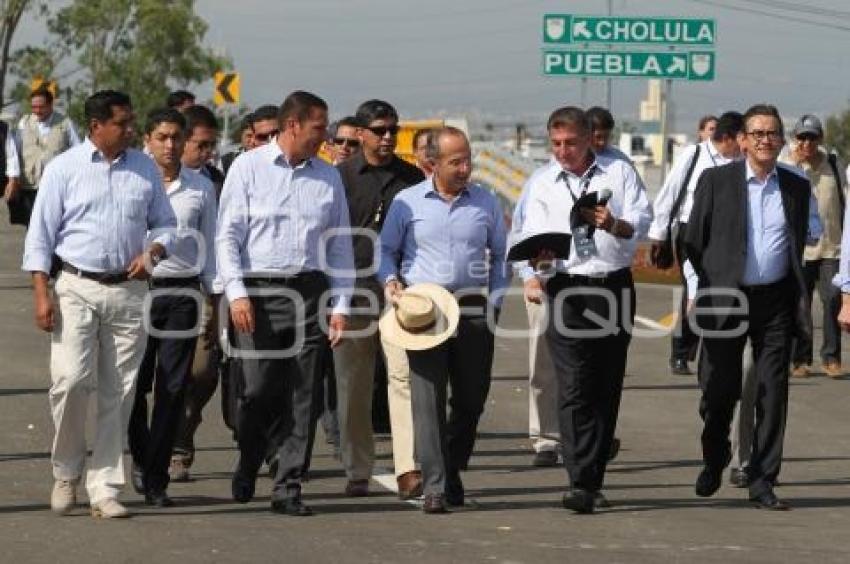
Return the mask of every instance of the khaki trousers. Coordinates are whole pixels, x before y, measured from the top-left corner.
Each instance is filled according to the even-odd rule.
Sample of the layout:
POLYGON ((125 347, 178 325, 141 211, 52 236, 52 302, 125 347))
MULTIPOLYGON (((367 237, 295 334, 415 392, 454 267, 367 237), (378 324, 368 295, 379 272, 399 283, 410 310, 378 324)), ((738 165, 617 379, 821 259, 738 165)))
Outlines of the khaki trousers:
POLYGON ((392 436, 394 467, 394 473, 396 477, 416 469, 416 464, 414 456, 414 434, 410 384, 410 371, 406 351, 381 339, 382 347, 385 355, 388 377, 388 398, 392 436))
POLYGON ((529 324, 529 437, 535 441, 533 447, 536 452, 556 450, 560 443, 559 422, 557 408, 558 387, 553 365, 544 335, 547 315, 545 304, 536 304, 525 300, 529 324))
POLYGON ((87 452, 85 432, 90 393, 96 394, 97 413, 92 454, 85 477, 85 484, 90 502, 96 503, 108 498, 116 498, 124 483, 123 448, 126 442, 129 419, 133 405, 136 379, 146 345, 146 338, 143 327, 143 304, 148 284, 138 281, 107 285, 63 272, 54 287, 58 304, 55 327, 51 337, 51 385, 49 397, 55 428, 52 455, 53 474, 56 480, 73 480, 81 478, 87 452))

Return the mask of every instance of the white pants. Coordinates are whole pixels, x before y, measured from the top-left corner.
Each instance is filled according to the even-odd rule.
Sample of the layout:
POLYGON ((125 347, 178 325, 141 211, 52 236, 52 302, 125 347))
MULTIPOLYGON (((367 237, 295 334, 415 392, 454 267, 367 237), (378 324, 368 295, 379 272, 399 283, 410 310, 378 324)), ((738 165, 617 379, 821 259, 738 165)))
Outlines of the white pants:
POLYGON ((754 437, 755 417, 755 403, 758 385, 758 380, 756 376, 751 343, 747 340, 743 356, 743 365, 742 370, 743 374, 741 396, 736 405, 731 432, 731 443, 732 457, 731 464, 733 468, 746 468, 749 464, 754 437))
POLYGON ((545 336, 547 315, 545 303, 537 304, 525 300, 529 324, 529 437, 535 441, 533 445, 535 452, 556 450, 560 443, 559 421, 557 407, 558 385, 545 336))
POLYGON ((143 357, 146 341, 143 326, 143 302, 148 286, 142 281, 133 281, 112 285, 106 285, 63 272, 54 287, 58 304, 55 327, 51 339, 51 386, 49 397, 56 432, 52 452, 53 473, 56 480, 75 480, 81 478, 87 452, 85 431, 90 393, 94 391, 97 397, 97 411, 94 442, 85 480, 85 484, 90 502, 95 503, 117 496, 124 483, 123 452, 134 395, 137 372, 143 357))

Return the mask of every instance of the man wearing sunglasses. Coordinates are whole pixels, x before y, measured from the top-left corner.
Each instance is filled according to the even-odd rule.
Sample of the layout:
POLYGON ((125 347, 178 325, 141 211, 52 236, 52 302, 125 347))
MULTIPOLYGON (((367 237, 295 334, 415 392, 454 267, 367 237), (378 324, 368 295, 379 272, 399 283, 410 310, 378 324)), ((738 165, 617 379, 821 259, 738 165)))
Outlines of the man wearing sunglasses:
MULTIPOLYGON (((399 119, 396 109, 384 100, 369 100, 360 105, 356 113, 362 150, 338 166, 344 184, 348 201, 352 229, 361 231, 353 233, 354 257, 358 275, 349 328, 360 331, 360 336, 348 338, 333 351, 337 379, 342 461, 348 478, 346 494, 350 496, 368 496, 368 484, 374 461, 374 445, 371 416, 376 357, 380 352, 376 318, 383 307, 383 291, 375 276, 374 241, 382 226, 391 202, 399 191, 424 181, 424 176, 416 167, 395 156, 399 119)), ((394 462, 400 497, 404 499, 421 495, 421 474, 416 470, 413 454, 413 433, 409 374, 406 355, 402 349, 383 343, 388 375, 389 408, 392 432, 394 462)))
POLYGON ((781 466, 787 408, 791 334, 810 331, 804 315, 806 289, 802 260, 806 241, 821 230, 816 218, 810 217, 811 185, 806 178, 776 163, 784 142, 783 125, 777 108, 761 103, 747 110, 738 140, 747 159, 707 169, 699 178, 684 238, 685 251, 699 278, 699 290, 696 295, 697 323, 703 334, 698 378, 702 392, 699 411, 705 425, 701 434, 704 466, 695 483, 696 495, 709 498, 720 488, 722 472, 731 459, 729 432, 735 406, 742 392, 742 357, 747 338, 752 342, 756 381, 754 437, 748 470, 750 500, 760 509, 785 510, 789 507, 772 492, 781 466))
MULTIPOLYGON (((804 270, 808 300, 810 305, 816 283, 823 310, 823 341, 820 352, 823 371, 828 376, 836 378, 843 376, 841 364, 841 333, 837 318, 841 302, 839 289, 831 283, 838 270, 841 248, 842 224, 847 183, 843 175, 844 164, 821 148, 823 129, 820 121, 815 115, 803 115, 794 126, 791 151, 784 161, 802 169, 810 181, 818 204, 818 212, 823 228, 823 235, 813 244, 807 245, 804 254, 804 270)), ((793 377, 807 377, 813 362, 813 342, 810 334, 806 339, 795 339, 792 353, 793 377)))
POLYGON ((253 144, 251 148, 254 148, 266 145, 279 134, 278 115, 278 107, 271 105, 262 105, 253 114, 252 124, 253 136, 253 144))
POLYGON ((361 144, 358 136, 360 128, 359 124, 354 116, 347 116, 330 125, 328 131, 328 140, 326 144, 334 165, 340 164, 355 154, 359 149, 361 144))

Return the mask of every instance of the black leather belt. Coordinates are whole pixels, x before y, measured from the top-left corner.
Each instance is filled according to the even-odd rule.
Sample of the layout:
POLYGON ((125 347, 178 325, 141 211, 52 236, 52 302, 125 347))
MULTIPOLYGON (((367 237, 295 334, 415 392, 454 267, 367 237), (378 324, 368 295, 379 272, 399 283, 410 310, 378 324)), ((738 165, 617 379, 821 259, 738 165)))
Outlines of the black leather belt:
POLYGON ((184 278, 176 277, 152 277, 149 281, 149 286, 152 288, 163 288, 186 287, 198 287, 200 282, 197 276, 184 278))
POLYGON ((617 283, 624 283, 631 280, 631 270, 628 266, 621 269, 609 272, 600 276, 591 276, 559 273, 558 276, 564 276, 569 280, 571 284, 587 286, 602 286, 617 283))
POLYGON ((302 284, 324 279, 325 275, 322 271, 313 270, 300 272, 289 276, 284 275, 276 276, 253 276, 243 278, 243 284, 248 287, 288 286, 296 283, 302 284))
POLYGON ((62 263, 62 270, 65 272, 98 282, 107 285, 124 283, 129 280, 128 276, 126 272, 111 273, 83 271, 68 263, 62 263))
POLYGON ((755 295, 775 292, 783 289, 784 286, 787 282, 787 277, 780 280, 769 284, 741 286, 741 291, 748 295, 755 295))

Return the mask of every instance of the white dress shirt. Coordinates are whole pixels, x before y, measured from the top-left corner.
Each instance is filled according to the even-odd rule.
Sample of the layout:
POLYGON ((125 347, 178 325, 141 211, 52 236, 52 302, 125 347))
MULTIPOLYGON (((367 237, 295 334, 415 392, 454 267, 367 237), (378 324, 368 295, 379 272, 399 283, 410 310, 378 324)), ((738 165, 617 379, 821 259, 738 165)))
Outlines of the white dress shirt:
POLYGON ((212 293, 212 284, 216 274, 215 253, 215 236, 217 209, 215 191, 211 182, 199 173, 191 171, 188 167, 181 167, 178 178, 166 186, 166 193, 177 219, 177 229, 175 233, 175 242, 170 254, 153 269, 153 276, 159 278, 173 278, 199 276, 206 292, 212 293))
MULTIPOLYGON (((537 233, 554 232, 571 233, 570 215, 575 199, 579 198, 586 184, 586 193, 609 189, 613 193, 607 204, 613 216, 634 226, 634 233, 631 239, 618 238, 600 229, 595 229, 593 235, 598 254, 586 259, 580 258, 572 241, 570 257, 566 260, 558 260, 555 265, 558 271, 587 276, 601 276, 620 269, 630 267, 639 240, 645 237, 652 218, 652 213, 643 184, 632 165, 625 161, 598 155, 585 173, 580 177, 566 171, 554 160, 535 171, 526 183, 515 212, 512 226, 511 241, 515 242, 537 233)), ((519 272, 526 281, 529 271, 519 272)))
POLYGON ((698 158, 686 188, 687 192, 674 222, 687 223, 693 203, 694 192, 700 177, 704 170, 729 163, 734 159, 724 157, 709 140, 685 148, 672 167, 655 199, 653 206, 654 218, 649 229, 649 238, 655 240, 664 240, 667 235, 667 229, 672 209, 698 146, 700 150, 698 158))

